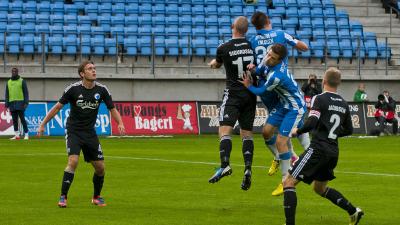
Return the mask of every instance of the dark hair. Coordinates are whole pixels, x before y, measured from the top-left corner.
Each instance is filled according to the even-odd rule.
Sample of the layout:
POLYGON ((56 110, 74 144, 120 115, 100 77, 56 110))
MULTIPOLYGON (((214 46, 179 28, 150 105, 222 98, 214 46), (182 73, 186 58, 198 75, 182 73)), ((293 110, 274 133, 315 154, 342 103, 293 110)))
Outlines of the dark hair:
POLYGON ((378 96, 378 100, 381 101, 383 101, 385 98, 383 94, 379 94, 378 96))
POLYGON ((275 44, 271 46, 271 50, 275 53, 279 55, 280 59, 279 57, 280 60, 284 59, 287 55, 287 50, 285 46, 281 44, 275 44))
POLYGON ((263 29, 266 24, 270 24, 270 22, 269 17, 264 13, 259 11, 255 11, 257 12, 254 12, 251 18, 251 23, 255 26, 257 30, 263 29))
POLYGON ((86 66, 86 65, 91 64, 95 64, 91 61, 88 60, 84 61, 79 65, 78 69, 78 73, 80 77, 83 77, 79 74, 82 72, 84 72, 84 70, 86 66))

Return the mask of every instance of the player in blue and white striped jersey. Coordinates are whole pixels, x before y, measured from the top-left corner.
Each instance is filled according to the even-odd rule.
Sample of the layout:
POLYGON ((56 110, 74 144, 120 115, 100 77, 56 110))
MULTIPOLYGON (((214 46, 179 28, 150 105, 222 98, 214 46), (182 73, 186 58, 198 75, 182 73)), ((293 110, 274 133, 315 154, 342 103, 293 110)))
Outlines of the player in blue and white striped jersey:
POLYGON ((290 167, 291 152, 288 149, 287 141, 288 142, 291 130, 296 127, 302 118, 305 111, 305 102, 296 82, 288 70, 287 65, 284 60, 287 54, 287 49, 282 44, 275 44, 270 48, 265 61, 268 68, 264 70, 267 74, 265 84, 257 87, 251 85, 251 80, 246 76, 244 77, 243 84, 252 92, 257 95, 262 96, 266 94, 270 91, 274 91, 278 96, 280 107, 276 107, 270 114, 268 118, 267 123, 263 128, 263 134, 271 134, 270 138, 278 127, 279 129, 276 144, 281 162, 282 177, 286 176, 290 167))

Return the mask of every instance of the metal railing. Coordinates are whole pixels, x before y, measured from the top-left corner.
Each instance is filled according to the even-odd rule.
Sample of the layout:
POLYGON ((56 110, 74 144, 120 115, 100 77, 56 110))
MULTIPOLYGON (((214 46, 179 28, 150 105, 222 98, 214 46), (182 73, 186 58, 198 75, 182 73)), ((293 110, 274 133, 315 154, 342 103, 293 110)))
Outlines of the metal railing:
MULTIPOLYGON (((77 36, 77 40, 78 44, 76 53, 72 54, 67 53, 64 45, 63 50, 60 54, 52 54, 51 47, 48 43, 48 34, 40 33, 41 40, 40 45, 35 46, 34 56, 40 64, 40 73, 46 73, 47 68, 49 67, 48 62, 49 57, 55 57, 59 56, 63 57, 74 56, 73 64, 77 64, 81 62, 85 59, 90 59, 97 56, 103 57, 102 61, 110 68, 115 68, 114 73, 119 74, 122 67, 131 67, 131 73, 135 73, 135 69, 140 68, 148 68, 148 73, 154 75, 166 57, 176 58, 179 65, 171 64, 170 67, 182 67, 186 68, 187 75, 193 73, 193 57, 203 58, 206 66, 206 60, 215 57, 215 54, 209 54, 205 45, 207 54, 199 56, 194 52, 196 52, 192 42, 193 38, 191 35, 179 36, 181 40, 187 39, 187 54, 183 53, 183 46, 180 46, 178 41, 179 54, 171 56, 167 54, 163 55, 156 54, 156 47, 155 38, 158 36, 165 36, 167 35, 147 34, 151 38, 150 49, 150 54, 141 54, 139 50, 140 46, 136 46, 138 54, 128 54, 125 46, 119 43, 120 38, 129 38, 128 36, 114 35, 105 36, 111 38, 115 38, 115 48, 112 54, 106 51, 103 55, 97 55, 92 48, 89 54, 83 54, 82 51, 83 48, 82 35, 77 36), (149 58, 148 63, 141 63, 137 61, 138 57, 149 58), (104 59, 107 56, 108 60, 104 59)), ((368 58, 367 54, 364 58, 361 53, 362 49, 359 37, 357 40, 357 50, 354 52, 353 57, 347 65, 354 68, 360 76, 364 66, 363 62, 368 58), (357 60, 355 65, 351 62, 357 60)), ((16 64, 19 60, 11 57, 13 55, 32 55, 23 53, 23 47, 20 43, 20 53, 13 54, 9 52, 9 46, 7 46, 7 33, 4 34, 3 72, 6 73, 8 65, 16 64)), ((329 50, 325 42, 324 53, 320 66, 325 68, 328 66, 327 62, 331 59, 342 60, 341 57, 337 58, 331 58, 329 54, 329 50)), ((384 62, 384 67, 386 76, 388 75, 389 63, 391 55, 386 54, 384 58, 376 59, 377 61, 384 62)), ((400 37, 385 37, 385 53, 388 53, 388 38, 400 38, 400 37)), ((219 36, 219 43, 230 38, 227 36, 219 36)), ((292 56, 292 61, 297 61, 296 57, 292 56)), ((137 34, 140 38, 144 34, 137 34)), ((96 64, 101 64, 101 62, 96 61, 96 64)), ((311 56, 310 60, 316 57, 311 56)), ((71 64, 64 63, 66 66, 71 64)), ((212 46, 216 49, 218 46, 212 46)), ((167 48, 164 49, 167 53, 167 48)))

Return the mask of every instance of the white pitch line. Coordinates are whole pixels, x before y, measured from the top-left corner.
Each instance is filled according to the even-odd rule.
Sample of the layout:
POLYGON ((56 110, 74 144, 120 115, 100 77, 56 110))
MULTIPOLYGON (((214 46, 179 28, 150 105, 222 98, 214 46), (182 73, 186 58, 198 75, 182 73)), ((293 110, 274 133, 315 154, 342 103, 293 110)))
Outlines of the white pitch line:
MULTIPOLYGON (((211 162, 192 161, 182 160, 167 159, 155 158, 137 157, 117 156, 116 156, 105 156, 105 158, 123 159, 128 160, 144 160, 151 161, 170 162, 186 164, 191 164, 212 165, 218 165, 221 163, 211 162)), ((351 174, 361 175, 376 176, 396 177, 400 177, 400 174, 377 173, 363 172, 340 171, 339 171, 335 170, 336 173, 351 174)), ((27 153, 17 154, 13 153, 9 154, 4 153, 0 153, 0 156, 66 156, 66 152, 65 154, 61 153, 27 153)), ((251 167, 257 168, 261 168, 265 169, 270 167, 264 166, 260 166, 254 165, 251 167)), ((230 164, 233 166, 245 166, 242 164, 230 164)))

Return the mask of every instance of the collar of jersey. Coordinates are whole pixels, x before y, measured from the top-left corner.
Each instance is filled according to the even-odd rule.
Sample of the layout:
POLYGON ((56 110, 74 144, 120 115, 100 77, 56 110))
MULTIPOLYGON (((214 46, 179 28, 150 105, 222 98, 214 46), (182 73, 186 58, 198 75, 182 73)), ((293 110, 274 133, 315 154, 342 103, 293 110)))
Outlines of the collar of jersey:
POLYGON ((256 30, 257 34, 265 34, 270 32, 271 31, 273 30, 261 29, 260 30, 256 30))

